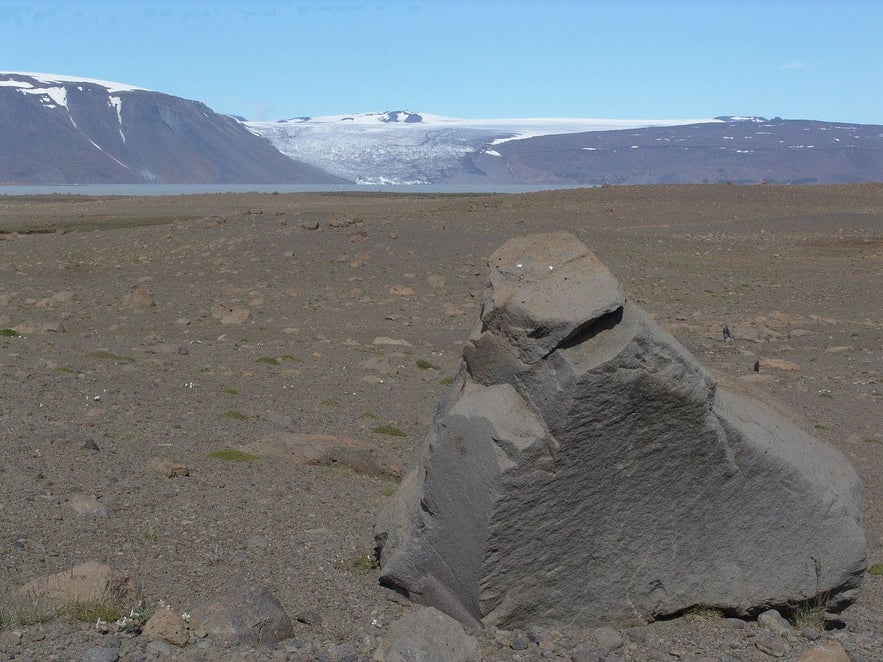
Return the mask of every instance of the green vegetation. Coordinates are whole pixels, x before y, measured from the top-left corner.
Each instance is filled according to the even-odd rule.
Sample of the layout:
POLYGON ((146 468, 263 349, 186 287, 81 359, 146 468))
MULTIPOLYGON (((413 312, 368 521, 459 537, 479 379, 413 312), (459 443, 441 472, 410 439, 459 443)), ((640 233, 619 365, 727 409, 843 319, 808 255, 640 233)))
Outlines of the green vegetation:
POLYGON ((236 410, 230 410, 221 415, 222 418, 226 418, 236 420, 247 420, 248 416, 236 410))
POLYGON ((59 366, 55 368, 56 371, 68 374, 80 374, 79 371, 78 371, 66 366, 59 366))
POLYGON ((238 462, 247 462, 259 459, 259 456, 242 451, 233 449, 224 449, 207 453, 206 457, 225 461, 238 462))
POLYGON ((426 370, 430 369, 435 370, 441 369, 436 365, 430 362, 423 359, 419 359, 416 361, 416 365, 419 369, 426 370))
POLYGON ((358 570, 367 571, 379 568, 380 566, 378 559, 372 554, 365 555, 359 556, 352 560, 352 567, 358 570))
POLYGON ((383 497, 388 497, 392 496, 395 492, 397 488, 388 488, 381 493, 383 497))
POLYGON ((61 614, 78 621, 95 624, 98 619, 107 622, 114 622, 124 616, 126 611, 122 606, 114 604, 98 602, 87 603, 73 602, 63 607, 60 611, 61 614))
POLYGON ((262 363, 276 366, 280 365, 280 361, 277 359, 272 357, 262 356, 255 361, 258 363, 262 363))
POLYGON ((826 623, 826 610, 829 596, 827 592, 814 599, 801 603, 790 609, 787 615, 788 620, 796 627, 802 629, 811 627, 821 631, 825 629, 826 623))
POLYGON ((376 415, 369 411, 366 411, 361 414, 361 418, 365 418, 373 420, 379 420, 379 419, 376 415))
POLYGON ((115 362, 126 363, 132 363, 135 359, 130 356, 121 356, 105 350, 99 350, 88 354, 89 357, 101 359, 111 360, 115 362))
POLYGON ((454 377, 448 377, 441 379, 439 383, 442 385, 450 385, 454 383, 455 379, 454 377))
POLYGON ((372 429, 373 433, 389 435, 389 436, 406 437, 407 435, 406 433, 397 427, 390 425, 380 425, 372 429))
POLYGON ((321 401, 321 404, 326 406, 333 407, 339 407, 341 406, 340 402, 334 399, 325 399, 321 401))
POLYGON ((233 395, 237 395, 239 394, 239 390, 235 388, 229 387, 228 388, 224 388, 223 391, 226 394, 233 395))
POLYGON ((867 571, 869 575, 876 576, 883 576, 883 563, 878 563, 870 566, 867 571))
POLYGON ((16 330, 9 328, 0 329, 0 337, 20 337, 21 333, 20 335, 16 330))

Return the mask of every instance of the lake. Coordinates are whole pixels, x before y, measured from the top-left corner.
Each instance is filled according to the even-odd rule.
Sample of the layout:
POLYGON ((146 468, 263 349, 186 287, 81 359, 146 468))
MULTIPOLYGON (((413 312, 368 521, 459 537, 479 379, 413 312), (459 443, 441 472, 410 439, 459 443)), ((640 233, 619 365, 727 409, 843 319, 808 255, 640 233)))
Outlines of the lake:
POLYGON ((334 192, 437 194, 486 194, 497 193, 510 194, 576 188, 572 186, 534 185, 492 185, 488 186, 462 185, 292 185, 285 184, 275 185, 224 184, 208 185, 176 184, 93 184, 89 185, 0 185, 0 195, 18 196, 25 195, 46 195, 57 194, 99 196, 153 196, 231 193, 319 193, 334 192))

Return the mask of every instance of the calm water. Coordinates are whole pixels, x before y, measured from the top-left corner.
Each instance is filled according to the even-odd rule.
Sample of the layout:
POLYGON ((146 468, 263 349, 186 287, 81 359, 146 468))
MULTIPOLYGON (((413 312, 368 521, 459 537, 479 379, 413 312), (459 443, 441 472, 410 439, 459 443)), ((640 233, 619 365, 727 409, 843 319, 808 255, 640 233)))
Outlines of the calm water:
POLYGON ((224 185, 120 184, 116 185, 19 186, 0 186, 0 195, 32 195, 67 194, 97 196, 151 196, 254 192, 265 193, 350 192, 369 193, 419 193, 442 194, 485 193, 504 193, 511 194, 572 188, 572 186, 534 186, 512 185, 481 186, 455 185, 277 185, 224 185))

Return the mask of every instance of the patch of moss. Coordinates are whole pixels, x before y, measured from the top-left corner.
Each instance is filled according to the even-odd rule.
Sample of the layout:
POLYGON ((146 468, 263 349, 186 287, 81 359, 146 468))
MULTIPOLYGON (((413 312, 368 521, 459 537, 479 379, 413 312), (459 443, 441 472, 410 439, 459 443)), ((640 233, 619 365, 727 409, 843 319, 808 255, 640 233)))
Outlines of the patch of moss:
POLYGON ((378 559, 372 554, 359 556, 352 560, 352 567, 358 570, 366 571, 379 568, 380 566, 378 559))
POLYGON ((123 363, 132 363, 135 359, 130 356, 121 356, 105 350, 99 350, 94 352, 89 353, 88 356, 94 358, 110 360, 123 363))
POLYGON ((883 576, 883 563, 878 563, 870 566, 867 571, 869 575, 878 576, 883 576))
POLYGON ((415 363, 418 368, 424 370, 432 369, 433 370, 439 370, 440 368, 436 365, 426 360, 422 359, 418 359, 415 363))
POLYGON ((389 488, 380 493, 385 497, 389 497, 393 495, 397 489, 393 488, 389 488))
POLYGON ((439 383, 442 385, 450 385, 454 383, 455 379, 454 377, 448 377, 441 379, 439 383))
POLYGON ((238 462, 247 462, 259 459, 259 456, 234 449, 224 449, 207 453, 206 457, 225 461, 238 462))
POLYGON ((248 416, 236 410, 230 410, 221 415, 222 418, 226 418, 236 420, 247 420, 248 416))
POLYGON ((369 411, 366 411, 361 414, 361 418, 365 418, 373 420, 379 420, 379 419, 376 415, 369 411))
POLYGON ((56 371, 68 374, 75 374, 73 375, 79 374, 79 372, 67 366, 59 366, 55 368, 56 371))
POLYGON ((229 388, 224 388, 223 391, 226 394, 232 395, 236 395, 240 394, 238 389, 227 387, 229 388))
POLYGON ((280 365, 280 361, 277 359, 272 357, 262 356, 255 361, 258 363, 262 363, 276 366, 280 365))
POLYGON ((9 328, 0 329, 0 336, 5 337, 20 337, 20 334, 16 330, 9 328))
POLYGON ((389 436, 406 437, 407 435, 406 433, 397 427, 390 425, 380 425, 372 429, 373 433, 389 435, 389 436))
POLYGON ((326 400, 322 400, 321 404, 326 406, 335 407, 340 407, 341 405, 339 401, 332 399, 324 399, 326 400))

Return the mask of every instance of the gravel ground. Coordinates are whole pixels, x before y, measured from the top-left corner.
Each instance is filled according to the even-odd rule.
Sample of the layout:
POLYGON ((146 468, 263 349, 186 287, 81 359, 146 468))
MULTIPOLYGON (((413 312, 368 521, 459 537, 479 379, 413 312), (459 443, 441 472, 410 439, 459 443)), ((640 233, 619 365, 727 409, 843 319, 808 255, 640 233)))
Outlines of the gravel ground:
MULTIPOLYGON (((314 465, 267 453, 247 461, 218 460, 211 452, 256 447, 275 435, 318 434, 352 439, 407 466, 414 460, 475 318, 489 254, 512 235, 559 229, 574 232, 612 269, 630 297, 658 319, 721 380, 780 403, 814 433, 850 457, 864 481, 864 515, 871 564, 883 564, 883 286, 883 185, 809 187, 739 186, 617 187, 518 195, 254 194, 142 198, 0 197, 0 330, 0 357, 0 659, 356 660, 370 658, 390 624, 413 608, 379 586, 371 563, 373 518, 397 482, 389 473, 364 473, 338 463, 314 465), (208 637, 183 648, 137 636, 98 632, 92 623, 26 608, 13 595, 24 582, 94 559, 135 577, 138 601, 150 612, 162 602, 184 613, 239 585, 266 585, 295 622, 295 637, 270 650, 225 645, 208 637), (400 430, 404 437, 374 432, 379 425, 400 430), (723 324, 733 330, 734 340, 723 341, 723 324)), ((641 627, 479 632, 482 655, 489 660, 792 660, 827 641, 858 661, 883 660, 883 576, 868 576, 858 603, 830 622, 808 620, 786 633, 713 614, 693 614, 641 627)))

